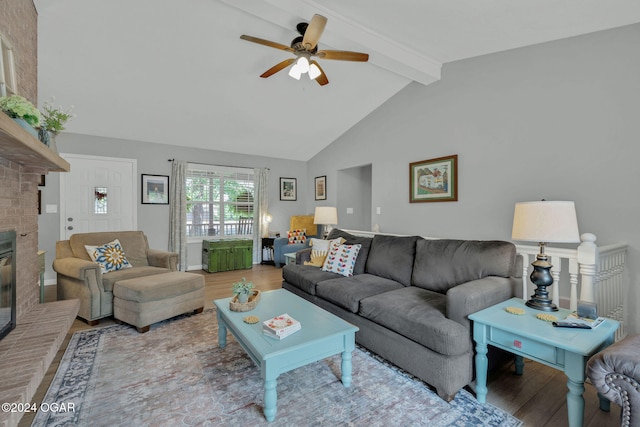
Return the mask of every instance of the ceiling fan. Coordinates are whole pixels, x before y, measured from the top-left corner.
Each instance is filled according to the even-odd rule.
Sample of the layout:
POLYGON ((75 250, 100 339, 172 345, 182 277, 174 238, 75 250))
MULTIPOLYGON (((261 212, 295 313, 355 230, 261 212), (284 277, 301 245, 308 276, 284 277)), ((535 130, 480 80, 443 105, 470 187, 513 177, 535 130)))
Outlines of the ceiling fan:
POLYGON ((329 83, 328 78, 314 57, 321 59, 363 62, 368 61, 369 55, 365 53, 334 50, 319 50, 317 45, 326 25, 327 18, 321 15, 315 14, 309 23, 302 22, 297 24, 296 28, 300 35, 292 40, 290 46, 247 35, 240 35, 241 39, 293 53, 296 57, 287 59, 275 65, 259 76, 265 79, 293 64, 289 72, 290 76, 299 80, 302 74, 308 73, 310 78, 315 80, 322 86, 329 83))

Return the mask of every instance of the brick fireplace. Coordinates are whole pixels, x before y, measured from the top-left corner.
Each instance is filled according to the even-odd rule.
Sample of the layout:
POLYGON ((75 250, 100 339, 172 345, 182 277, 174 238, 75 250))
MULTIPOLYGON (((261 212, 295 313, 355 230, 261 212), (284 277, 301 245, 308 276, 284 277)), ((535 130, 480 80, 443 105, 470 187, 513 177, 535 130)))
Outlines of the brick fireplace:
POLYGON ((38 212, 37 208, 38 194, 38 188, 37 184, 41 175, 46 173, 46 169, 39 167, 31 167, 22 165, 0 156, 0 231, 16 231, 16 316, 19 320, 30 308, 39 303, 39 275, 37 254, 38 250, 38 212))

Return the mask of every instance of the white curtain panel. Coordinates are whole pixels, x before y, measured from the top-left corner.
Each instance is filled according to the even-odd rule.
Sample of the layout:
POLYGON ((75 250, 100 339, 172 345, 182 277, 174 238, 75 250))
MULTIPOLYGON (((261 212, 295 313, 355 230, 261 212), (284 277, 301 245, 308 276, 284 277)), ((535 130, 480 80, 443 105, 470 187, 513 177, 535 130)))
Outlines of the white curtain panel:
POLYGON ((170 201, 169 234, 169 250, 179 254, 179 271, 186 271, 187 267, 187 248, 186 225, 186 176, 188 164, 184 161, 174 160, 172 166, 170 189, 170 201))
POLYGON ((263 234, 263 230, 266 230, 265 216, 268 212, 268 178, 269 168, 254 168, 255 190, 254 205, 253 228, 253 260, 255 264, 260 261, 262 254, 262 249, 261 238, 263 234))

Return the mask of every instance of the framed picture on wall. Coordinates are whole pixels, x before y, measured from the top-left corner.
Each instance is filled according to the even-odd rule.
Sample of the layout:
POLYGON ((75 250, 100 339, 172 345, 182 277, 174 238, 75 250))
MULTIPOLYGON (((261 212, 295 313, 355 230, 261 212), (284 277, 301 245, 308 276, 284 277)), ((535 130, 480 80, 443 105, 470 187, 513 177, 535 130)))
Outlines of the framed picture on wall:
POLYGON ((315 200, 326 200, 327 196, 326 195, 326 176, 320 176, 315 178, 315 200))
POLYGON ((458 201, 458 179, 457 154, 452 156, 442 157, 410 163, 409 169, 410 179, 410 203, 421 202, 437 202, 458 201))
POLYGON ((297 201, 297 182, 296 178, 288 178, 280 177, 280 200, 285 201, 297 201))
POLYGON ((142 204, 169 204, 169 176, 159 175, 153 175, 143 174, 142 176, 142 195, 141 193, 142 204))

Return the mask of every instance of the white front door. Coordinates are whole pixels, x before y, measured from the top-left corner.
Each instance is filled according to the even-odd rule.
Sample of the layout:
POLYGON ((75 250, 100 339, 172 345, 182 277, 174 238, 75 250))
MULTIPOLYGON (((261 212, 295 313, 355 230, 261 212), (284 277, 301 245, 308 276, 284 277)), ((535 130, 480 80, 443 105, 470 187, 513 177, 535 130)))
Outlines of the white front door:
POLYGON ((61 154, 69 163, 71 167, 69 173, 60 174, 61 228, 61 239, 68 239, 71 234, 91 232, 133 230, 137 229, 137 215, 136 204, 137 184, 136 175, 137 163, 135 159, 124 159, 72 154, 61 154))

